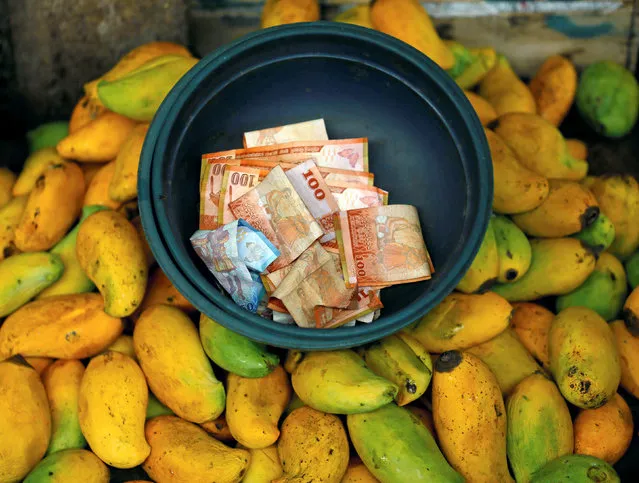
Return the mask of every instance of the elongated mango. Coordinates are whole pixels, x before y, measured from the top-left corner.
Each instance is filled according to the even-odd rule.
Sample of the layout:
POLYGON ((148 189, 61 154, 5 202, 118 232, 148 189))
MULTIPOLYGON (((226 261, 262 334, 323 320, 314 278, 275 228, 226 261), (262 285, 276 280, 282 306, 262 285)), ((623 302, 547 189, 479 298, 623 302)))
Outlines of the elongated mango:
POLYGON ((494 374, 496 378, 504 396, 508 395, 518 383, 531 374, 541 372, 541 368, 520 341, 513 329, 509 327, 493 339, 467 349, 467 352, 476 356, 484 362, 494 374))
POLYGON ((109 194, 109 187, 115 172, 115 161, 112 161, 103 165, 92 178, 91 183, 87 186, 83 202, 83 206, 96 205, 101 205, 116 210, 121 206, 121 202, 112 199, 109 194))
POLYGON ((11 200, 13 187, 16 181, 16 175, 12 171, 5 167, 0 167, 0 209, 4 206, 11 200))
POLYGON ((590 225, 572 236, 580 240, 596 254, 599 254, 608 249, 612 244, 615 238, 615 228, 613 222, 600 210, 599 217, 590 225))
POLYGON ((42 377, 43 372, 54 362, 54 359, 45 357, 25 357, 25 361, 42 377))
POLYGON ((77 259, 90 280, 95 284, 104 298, 106 314, 116 317, 124 317, 132 314, 142 302, 147 283, 148 270, 142 242, 134 226, 123 215, 110 210, 94 213, 84 220, 77 235, 76 248, 77 259))
POLYGON ((508 61, 503 55, 497 55, 494 67, 485 75, 480 84, 479 89, 479 94, 487 100, 495 109, 499 117, 500 115, 513 112, 536 113, 536 104, 533 96, 529 88, 521 80, 513 70, 508 61))
POLYGON ((555 126, 559 126, 567 114, 575 98, 577 87, 577 73, 575 67, 571 61, 560 55, 552 55, 544 61, 529 85, 536 102, 538 114, 555 126))
POLYGON ((511 322, 511 326, 524 346, 533 357, 542 364, 545 369, 549 369, 548 342, 548 335, 552 323, 554 319, 554 314, 543 306, 536 304, 527 302, 513 303, 514 310, 511 322))
POLYGON ((136 357, 133 341, 133 337, 129 335, 121 334, 108 348, 108 350, 117 351, 122 353, 130 357, 137 362, 137 355, 136 357))
POLYGON ((145 374, 152 392, 177 415, 188 421, 200 423, 217 418, 225 410, 225 390, 221 382, 216 379, 213 370, 199 341, 197 329, 188 317, 177 308, 166 305, 155 305, 143 312, 135 326, 133 338, 136 355, 145 374))
POLYGON ((79 294, 55 296, 31 302, 8 317, 0 329, 0 359, 15 354, 22 354, 28 356, 50 357, 64 359, 77 359, 90 357, 104 350, 115 341, 122 332, 123 326, 121 319, 109 316, 103 311, 104 306, 102 298, 98 293, 79 294))
POLYGON ((264 4, 261 17, 261 28, 267 28, 282 25, 303 22, 311 22, 320 20, 320 13, 319 2, 316 0, 267 0, 264 4))
POLYGON ((35 151, 26 159, 23 167, 12 189, 13 196, 17 196, 28 195, 34 188, 38 179, 43 175, 50 166, 62 163, 65 161, 57 152, 55 146, 40 149, 35 151))
POLYGON ((45 453, 50 440, 51 420, 45 389, 36 371, 26 363, 21 356, 16 356, 8 360, 0 362, 0 388, 2 388, 2 397, 0 397, 0 431, 0 483, 16 483, 22 480, 27 474, 41 459, 45 453))
POLYGON ((550 367, 554 378, 564 397, 571 403, 583 409, 592 409, 600 407, 613 398, 620 382, 621 370, 619 356, 614 337, 605 320, 591 309, 580 307, 569 307, 560 312, 554 319, 549 335, 549 347, 550 367))
POLYGON ((228 329, 201 313, 199 327, 201 343, 208 357, 219 366, 228 371, 244 377, 263 377, 270 373, 279 363, 278 356, 267 351, 266 347, 228 329))
POLYGON ((148 122, 152 120, 155 113, 168 93, 184 74, 198 62, 198 58, 167 54, 150 60, 131 72, 114 80, 101 80, 97 86, 97 91, 100 101, 111 111, 137 121, 148 122))
POLYGON ((134 128, 124 143, 114 162, 114 171, 108 187, 108 194, 111 199, 120 202, 129 201, 137 197, 137 190, 138 168, 143 145, 146 134, 148 132, 149 124, 140 124, 134 128))
POLYGON ((366 4, 361 5, 357 5, 346 10, 336 16, 332 21, 352 24, 372 29, 374 28, 370 18, 370 6, 366 4))
POLYGON ((283 472, 282 466, 278 455, 277 446, 273 445, 266 448, 258 449, 250 449, 250 463, 241 483, 270 483, 274 480, 282 476, 283 472))
POLYGON ((15 245, 21 252, 47 250, 59 242, 80 214, 85 190, 84 176, 79 166, 71 162, 63 162, 49 166, 44 173, 36 182, 35 186, 29 195, 28 201, 19 224, 15 227, 15 245))
POLYGON ((639 399, 639 337, 634 336, 628 329, 623 320, 618 320, 611 323, 610 326, 614 333, 619 353, 621 366, 621 386, 627 391, 639 399))
POLYGON ((372 474, 381 481, 387 483, 423 482, 452 483, 465 481, 463 477, 448 463, 428 429, 408 410, 391 403, 369 413, 347 415, 347 423, 352 443, 361 459, 372 474))
POLYGON ((491 123, 497 119, 497 114, 495 110, 489 102, 480 96, 472 92, 464 90, 464 93, 471 104, 480 121, 483 126, 486 126, 491 123))
POLYGON ((278 449, 284 475, 280 478, 276 479, 271 483, 301 483, 305 481, 339 482, 346 471, 349 458, 349 447, 346 432, 342 423, 339 418, 331 414, 327 414, 305 406, 294 411, 285 419, 282 425, 278 449))
POLYGON ((32 470, 24 481, 24 483, 62 483, 71 482, 96 483, 108 483, 110 479, 109 469, 95 454, 87 450, 81 449, 70 449, 57 452, 46 457, 32 470))
POLYGON ((144 374, 137 364, 130 358, 118 352, 109 351, 93 358, 89 363, 81 382, 79 396, 79 419, 82 432, 94 453, 104 462, 117 468, 131 468, 140 464, 149 456, 150 448, 145 438, 144 427, 148 397, 148 390, 144 374))
POLYGON ((428 313, 413 326, 404 331, 417 340, 431 353, 441 353, 448 350, 463 349, 473 346, 491 339, 506 329, 509 323, 513 307, 502 297, 492 292, 487 293, 470 295, 455 293, 450 294, 435 308, 428 313))
POLYGON ((482 243, 477 253, 470 266, 456 287, 458 291, 468 294, 473 293, 482 293, 488 290, 497 282, 499 275, 499 258, 493 222, 494 218, 491 217, 488 224, 482 243))
MULTIPOLYGON (((359 352, 368 368, 378 375, 387 379, 397 385, 399 390, 395 400, 399 406, 403 406, 419 398, 427 389, 432 377, 432 366, 428 366, 417 356, 413 350, 403 339, 396 335, 391 335, 364 348, 359 352)), ((432 362, 429 357, 428 363, 432 362)))
POLYGON ((552 295, 561 295, 571 292, 582 284, 591 274, 594 270, 596 262, 594 254, 578 240, 573 238, 552 238, 548 239, 531 239, 532 258, 530 268, 523 277, 514 283, 498 284, 493 287, 493 291, 510 301, 529 301, 552 295))
POLYGON ((507 399, 507 446, 508 456, 516 481, 524 483, 529 482, 533 474, 555 458, 573 453, 573 425, 568 407, 559 390, 553 382, 541 374, 531 374, 518 384, 507 399))
POLYGON ((34 252, 15 255, 0 262, 0 317, 6 316, 18 309, 43 290, 58 280, 62 275, 64 268, 63 261, 58 255, 44 252, 34 252))
POLYGON ((374 28, 384 33, 395 37, 417 49, 445 70, 452 68, 456 62, 453 54, 440 38, 427 12, 417 0, 375 0, 371 5, 371 21, 374 28))
POLYGON ((41 376, 45 387, 51 412, 52 428, 52 435, 47 454, 69 449, 80 449, 85 447, 87 443, 82 433, 79 422, 78 398, 81 381, 85 371, 84 365, 80 361, 71 359, 61 359, 49 366, 41 376))
POLYGON ((15 245, 15 229, 21 219, 27 203, 28 196, 24 195, 12 198, 4 207, 0 208, 0 262, 5 259, 20 252, 15 245))
POLYGON ((574 425, 575 439, 575 453, 594 456, 603 460, 612 465, 618 462, 629 448, 633 437, 634 427, 632 413, 628 405, 622 396, 617 393, 612 399, 602 406, 596 409, 582 409, 575 419, 574 425))
POLYGON ((620 483, 620 479, 614 468, 604 461, 591 456, 574 454, 572 455, 565 455, 550 462, 537 472, 533 476, 531 483, 588 483, 595 482, 620 483))
POLYGON ((125 141, 137 123, 133 120, 111 111, 106 111, 85 125, 72 132, 58 143, 56 147, 58 154, 67 159, 71 159, 83 162, 93 162, 102 163, 112 161, 116 157, 125 141))
POLYGON ((74 133, 94 120, 106 111, 104 107, 94 100, 85 95, 75 105, 70 117, 68 133, 70 134, 74 133))
POLYGON ((61 295, 90 292, 96 287, 87 276, 78 261, 76 254, 76 243, 80 224, 89 216, 95 212, 107 209, 106 207, 98 205, 91 205, 82 207, 82 214, 79 223, 59 242, 50 250, 50 253, 59 255, 64 265, 64 270, 61 277, 54 283, 38 294, 39 299, 55 295, 61 295))
POLYGON ((160 267, 156 267, 151 274, 149 278, 144 298, 138 310, 139 314, 149 307, 156 304, 164 304, 174 306, 188 313, 195 312, 195 308, 174 286, 160 267))
POLYGON ((261 378, 246 378, 230 373, 227 380, 227 390, 226 421, 234 439, 247 448, 256 449, 265 448, 275 443, 279 437, 280 433, 278 426, 279 419, 289 403, 292 391, 287 374, 281 366, 277 366, 270 374, 261 378))
POLYGON ((434 421, 440 447, 450 464, 468 480, 478 482, 512 482, 508 468, 506 453, 506 412, 500 388, 496 378, 486 364, 475 356, 466 352, 448 351, 440 355, 435 364, 432 399, 434 421))
POLYGON ((339 350, 328 352, 319 351, 306 353, 301 361, 292 373, 292 384, 295 391, 302 401, 309 406, 320 411, 336 414, 349 414, 371 411, 392 401, 398 393, 398 387, 386 379, 378 376, 369 369, 359 355, 351 350, 339 350))
POLYGON ((145 433, 152 450, 142 466, 153 481, 160 483, 168 482, 185 483, 201 482, 234 483, 241 481, 249 466, 250 454, 247 450, 230 448, 207 434, 203 429, 192 423, 183 420, 175 416, 160 416, 149 420, 146 424, 145 433))

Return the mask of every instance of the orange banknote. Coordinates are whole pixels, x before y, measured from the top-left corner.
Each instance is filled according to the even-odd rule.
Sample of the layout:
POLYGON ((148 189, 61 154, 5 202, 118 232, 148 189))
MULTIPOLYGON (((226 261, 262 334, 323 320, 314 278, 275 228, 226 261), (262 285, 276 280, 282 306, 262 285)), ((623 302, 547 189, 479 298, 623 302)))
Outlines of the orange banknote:
POLYGON ((311 214, 280 167, 276 167, 255 187, 239 198, 229 203, 230 210, 237 219, 243 219, 256 229, 264 234, 280 251, 280 255, 266 270, 270 272, 279 269, 291 263, 315 241, 325 233, 311 214))
POLYGON ((259 177, 260 171, 259 169, 240 166, 227 166, 225 170, 219 194, 218 211, 217 221, 218 225, 224 225, 235 220, 235 218, 229 207, 229 203, 237 199, 256 186, 260 182, 259 177))
POLYGON ((296 141, 306 141, 311 140, 316 141, 329 139, 326 129, 325 123, 323 119, 316 119, 292 124, 262 129, 244 133, 243 142, 245 148, 278 144, 296 141))
POLYGON ((335 217, 335 227, 344 277, 348 286, 357 286, 378 287, 413 282, 430 279, 434 269, 424 241, 416 207, 409 205, 387 205, 339 212, 335 217))
POLYGON ((366 287, 357 290, 354 295, 348 307, 342 309, 333 307, 317 306, 314 309, 314 315, 316 328, 334 328, 339 327, 353 321, 364 319, 365 316, 372 314, 377 310, 384 307, 379 297, 379 291, 366 287))
POLYGON ((219 208, 220 194, 221 187, 226 166, 231 165, 235 165, 239 166, 239 161, 233 160, 212 160, 210 162, 202 160, 200 183, 200 210, 199 229, 204 230, 210 230, 215 229, 219 226, 217 222, 219 208))

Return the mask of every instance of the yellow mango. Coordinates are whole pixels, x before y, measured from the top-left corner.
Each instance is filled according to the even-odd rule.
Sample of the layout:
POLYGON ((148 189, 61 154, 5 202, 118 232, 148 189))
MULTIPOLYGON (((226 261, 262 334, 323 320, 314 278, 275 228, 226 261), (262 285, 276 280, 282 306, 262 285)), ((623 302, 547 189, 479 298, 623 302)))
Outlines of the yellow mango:
POLYGON ((196 483, 201 482, 236 483, 241 481, 249 465, 250 455, 247 450, 230 448, 210 436, 201 427, 174 416, 160 416, 147 421, 145 429, 146 437, 151 447, 151 452, 142 466, 151 479, 158 483, 172 482, 177 483, 196 483))
POLYGON ((623 320, 618 320, 609 324, 614 333, 620 358, 621 370, 621 385, 624 389, 637 398, 639 398, 639 337, 633 335, 628 329, 623 320))
POLYGON ((68 130, 71 135, 94 120, 102 114, 107 111, 106 108, 94 100, 85 95, 78 101, 73 110, 69 122, 68 130))
POLYGON ((16 175, 9 169, 4 167, 0 167, 0 208, 1 208, 11 201, 13 188, 16 181, 16 175))
POLYGON ((240 444, 247 448, 256 449, 265 448, 273 444, 278 440, 280 433, 278 426, 279 419, 289 403, 292 391, 288 375, 279 364, 270 374, 259 378, 248 378, 229 373, 227 381, 227 388, 226 419, 232 435, 240 444))
POLYGON ((483 294, 470 294, 451 293, 436 307, 419 320, 418 323, 405 331, 416 339, 431 353, 441 353, 448 350, 465 349, 491 339, 505 330, 508 326, 511 317, 512 307, 504 298, 492 292, 487 292, 483 294))
POLYGON ((109 187, 115 172, 115 162, 113 161, 103 165, 93 177, 85 192, 83 203, 84 206, 97 205, 105 206, 116 211, 121 205, 121 203, 112 199, 109 194, 109 187))
POLYGON ((614 336, 605 320, 591 309, 580 307, 568 307, 560 312, 554 319, 549 334, 549 347, 550 367, 554 378, 563 396, 572 404, 583 409, 594 409, 602 406, 613 398, 617 390, 621 376, 621 369, 619 355, 614 336))
POLYGON ((84 220, 78 233, 76 244, 76 252, 79 263, 87 275, 96 286, 104 298, 106 314, 116 317, 123 317, 131 315, 141 303, 146 289, 148 269, 142 242, 134 226, 122 215, 114 211, 108 210, 94 213, 84 220))
POLYGON ((85 371, 84 365, 77 359, 60 359, 51 365, 43 372, 42 379, 47 395, 51 412, 52 428, 51 440, 47 452, 49 454, 68 449, 80 449, 86 447, 86 441, 81 430, 79 420, 79 409, 78 405, 80 384, 85 371))
POLYGON ((9 203, 0 209, 0 261, 20 252, 15 245, 15 229, 21 219, 27 204, 28 196, 24 195, 22 196, 14 197, 9 203))
POLYGON ((223 414, 215 419, 199 424, 203 429, 217 440, 222 442, 231 443, 235 442, 233 436, 230 431, 228 424, 226 420, 225 414, 223 414))
POLYGON ((127 117, 108 111, 103 113, 87 124, 73 132, 59 142, 56 147, 58 154, 65 158, 85 162, 107 162, 112 160, 116 157, 125 141, 137 123, 127 117))
POLYGON ((574 420, 574 439, 575 453, 593 456, 603 460, 612 465, 618 462, 628 449, 632 441, 634 427, 632 413, 628 405, 622 396, 616 393, 613 398, 601 407, 594 409, 582 409, 574 420))
POLYGON ((587 161, 588 157, 588 149, 586 143, 580 140, 574 139, 565 139, 566 146, 570 155, 576 159, 587 161))
POLYGON ((26 159, 23 167, 13 187, 12 192, 13 196, 17 196, 28 195, 34 188, 38 180, 47 170, 50 166, 62 163, 65 161, 57 152, 55 147, 45 147, 34 152, 26 159))
POLYGON ((508 469, 506 443, 506 411, 499 384, 488 366, 475 356, 466 352, 448 351, 440 355, 435 364, 432 398, 433 416, 440 447, 450 464, 469 481, 490 483, 499 482, 513 482, 508 469))
POLYGON ((143 463, 150 454, 150 447, 145 438, 144 428, 148 395, 148 390, 144 374, 138 365, 130 358, 118 352, 108 351, 95 357, 89 362, 81 382, 79 394, 79 419, 82 432, 94 453, 104 462, 117 468, 132 468, 143 463))
POLYGON ((16 483, 22 480, 43 457, 49 443, 51 431, 51 419, 45 389, 36 371, 26 363, 20 355, 0 363, 0 386, 2 393, 0 400, 0 456, 0 483, 16 483))
POLYGON ((268 447, 259 449, 250 449, 250 463, 241 483, 271 483, 271 481, 282 476, 283 472, 282 467, 277 450, 277 446, 273 445, 268 447))
POLYGON ((374 477, 364 464, 361 461, 355 464, 350 463, 345 474, 340 483, 379 483, 378 479, 374 477))
POLYGON ((311 22, 320 20, 320 10, 318 0, 267 0, 264 5, 261 17, 261 28, 267 28, 280 25, 304 22, 311 22))
POLYGON ((139 124, 133 129, 123 145, 115 160, 115 166, 113 176, 110 181, 108 192, 110 199, 122 202, 131 200, 137 197, 137 187, 138 167, 141 153, 145 137, 148 131, 149 124, 139 124))
POLYGON ((108 350, 120 352, 130 357, 138 363, 134 348, 133 337, 129 335, 121 334, 108 348, 108 350))
POLYGON ((36 182, 35 186, 30 193, 22 216, 15 230, 15 245, 22 252, 48 250, 61 240, 80 214, 85 190, 84 177, 81 169, 77 164, 70 162, 62 162, 49 166, 44 173, 36 182))
POLYGON ((345 429, 339 418, 334 415, 321 412, 306 406, 291 412, 284 421, 282 425, 280 438, 278 442, 278 452, 282 465, 284 476, 276 479, 271 483, 300 483, 313 481, 324 482, 339 482, 346 472, 349 459, 349 447, 345 429))
POLYGON ((468 353, 475 355, 487 365, 496 377, 504 396, 508 395, 518 383, 531 374, 541 372, 541 368, 519 340, 515 332, 509 327, 493 339, 467 349, 468 353))
POLYGON ((64 359, 79 359, 93 356, 104 350, 116 340, 123 330, 121 319, 109 316, 104 313, 102 296, 94 293, 79 294, 54 296, 28 303, 8 317, 0 328, 0 360, 17 353, 27 356, 49 357, 64 359))
POLYGON ((42 375, 45 370, 54 362, 54 358, 38 357, 25 357, 26 362, 32 367, 34 368, 39 375, 42 375))
POLYGON ((529 86, 536 103, 538 115, 542 117, 555 126, 559 126, 572 106, 575 97, 577 86, 577 73, 575 67, 571 61, 561 55, 553 55, 546 59, 531 81, 529 86))
POLYGON ((144 298, 137 312, 141 313, 152 305, 159 304, 165 304, 174 306, 186 312, 195 312, 196 310, 190 302, 176 289, 160 267, 157 267, 151 274, 148 281, 148 284, 144 298))
POLYGON ((136 69, 150 60, 168 54, 188 57, 191 55, 187 48, 176 43, 161 41, 154 41, 140 45, 128 52, 120 58, 116 65, 100 77, 89 82, 84 85, 84 90, 87 98, 93 103, 97 105, 101 105, 97 92, 97 86, 100 81, 104 80, 111 81, 123 77, 127 74, 136 69))
POLYGON ((138 233, 138 235, 142 243, 143 249, 145 256, 146 261, 148 268, 156 264, 156 261, 145 234, 142 225, 140 216, 136 216, 130 219, 132 224, 138 233))
POLYGON ((57 452, 48 456, 44 459, 32 470, 24 481, 24 483, 68 483, 72 482, 93 483, 108 483, 110 479, 109 469, 95 454, 87 450, 81 449, 70 449, 57 452))
POLYGON ((507 214, 523 213, 534 209, 541 205, 548 195, 549 191, 549 184, 548 179, 523 166, 519 161, 513 150, 499 136, 489 129, 484 129, 490 150, 493 168, 494 191, 493 202, 493 210, 498 213, 507 214))
POLYGON ((90 186, 93 179, 102 168, 105 163, 82 163, 80 166, 84 174, 85 182, 85 192, 90 186))
POLYGON ((373 29, 373 26, 370 19, 370 6, 366 4, 357 5, 346 10, 336 16, 332 21, 338 22, 347 23, 373 29))
POLYGON ((386 34, 393 36, 417 49, 445 70, 451 69, 455 63, 455 59, 453 53, 440 38, 427 12, 418 0, 377 0, 371 3, 371 21, 374 28, 386 34))
POLYGON ((535 100, 529 88, 521 80, 513 70, 506 58, 502 55, 498 55, 495 65, 484 77, 480 83, 479 94, 491 104, 499 116, 511 112, 536 113, 536 105, 535 100))
POLYGON ((545 369, 549 369, 548 342, 548 335, 552 323, 554 319, 554 314, 550 311, 542 306, 534 303, 524 302, 513 303, 514 312, 511 321, 511 326, 524 346, 533 357, 542 364, 545 369))
POLYGON ((477 94, 470 91, 464 90, 464 93, 471 104, 480 121, 483 126, 486 126, 496 120, 498 116, 495 110, 489 102, 477 94))
POLYGON ((432 414, 429 410, 419 406, 409 405, 405 407, 416 416, 429 431, 434 438, 435 436, 434 422, 432 414))
POLYGON ((151 390, 160 401, 172 410, 175 414, 188 421, 200 423, 214 419, 221 415, 225 407, 225 390, 221 382, 216 379, 209 361, 201 345, 197 328, 186 315, 177 308, 166 305, 155 305, 143 312, 135 325, 133 339, 135 351, 141 366, 146 376, 151 390))

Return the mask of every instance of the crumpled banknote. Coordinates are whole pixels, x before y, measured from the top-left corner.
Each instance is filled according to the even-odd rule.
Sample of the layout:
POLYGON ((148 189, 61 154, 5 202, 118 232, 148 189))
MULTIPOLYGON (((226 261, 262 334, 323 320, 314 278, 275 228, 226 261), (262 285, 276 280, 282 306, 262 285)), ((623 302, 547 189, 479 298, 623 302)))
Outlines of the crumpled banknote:
POLYGON ((239 306, 253 313, 257 313, 261 307, 266 307, 267 296, 260 275, 280 254, 279 250, 261 233, 243 219, 238 219, 214 230, 197 230, 190 239, 193 247, 198 255, 203 261, 219 283, 239 306))

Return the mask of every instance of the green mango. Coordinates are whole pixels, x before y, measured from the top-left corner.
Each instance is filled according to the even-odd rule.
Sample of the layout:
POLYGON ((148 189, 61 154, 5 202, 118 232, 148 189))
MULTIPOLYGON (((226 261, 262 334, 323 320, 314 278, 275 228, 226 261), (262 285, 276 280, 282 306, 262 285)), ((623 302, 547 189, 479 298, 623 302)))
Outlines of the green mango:
POLYGON ((600 61, 592 64, 585 69, 581 75, 576 94, 576 105, 582 117, 596 132, 610 138, 620 138, 631 131, 637 119, 639 112, 639 86, 633 74, 622 66, 610 61, 600 61))
POLYGON ((84 293, 92 291, 95 287, 94 283, 89 279, 77 260, 76 253, 76 243, 77 237, 81 223, 89 216, 95 212, 110 209, 101 205, 91 205, 83 207, 80 220, 76 226, 61 240, 50 250, 50 252, 59 255, 63 262, 65 267, 64 272, 60 278, 53 284, 38 294, 37 298, 39 299, 55 295, 84 293))
POLYGON ((98 83, 97 90, 100 101, 110 110, 134 120, 146 122, 151 121, 155 113, 166 96, 180 78, 199 61, 195 58, 169 54, 152 59, 136 69, 121 77, 111 81, 103 80, 98 83))
POLYGON ((590 248, 593 253, 598 254, 608 249, 612 244, 615 238, 615 229, 611 219, 607 217, 604 213, 600 211, 599 215, 593 223, 571 237, 581 240, 584 244, 590 248))
POLYGON ((40 149, 47 147, 55 147, 59 141, 66 137, 69 133, 69 123, 66 121, 55 121, 53 122, 45 123, 32 130, 27 133, 27 139, 29 147, 29 152, 32 153, 40 149))
POLYGON ((79 481, 97 483, 107 483, 110 478, 109 468, 91 451, 83 449, 69 449, 56 452, 49 455, 40 461, 25 478, 23 483, 46 483, 69 482, 77 482, 79 481))
POLYGON ((590 308, 596 312, 607 321, 615 320, 618 316, 628 295, 626 275, 623 265, 614 255, 604 252, 600 256, 592 273, 582 285, 570 293, 558 296, 556 300, 556 311, 559 312, 568 307, 579 306, 590 308))
POLYGON ((595 483, 599 482, 612 483, 620 483, 620 479, 613 467, 606 462, 593 456, 576 454, 570 454, 555 459, 548 463, 533 475, 530 483, 595 483))
POLYGON ((264 377, 272 372, 279 363, 279 357, 267 351, 266 346, 253 341, 242 335, 232 331, 202 314, 200 318, 200 324, 199 329, 201 342, 206 353, 213 362, 222 368, 241 377, 254 378, 264 377))
POLYGON ((174 412, 157 399, 157 398, 153 393, 149 391, 147 407, 146 415, 146 419, 150 419, 158 416, 169 415, 174 415, 174 412))
POLYGON ((347 415, 347 422, 350 438, 358 454, 371 473, 383 483, 418 483, 422 482, 435 483, 453 483, 465 481, 463 477, 449 465, 427 427, 414 415, 408 410, 398 406, 393 402, 370 412, 347 415))
POLYGON ((625 268, 628 282, 633 289, 639 285, 639 251, 636 251, 625 263, 625 268))
POLYGON ((64 271, 64 264, 60 256, 45 252, 28 252, 15 255, 0 262, 0 318, 10 314, 28 302, 43 290, 58 280, 64 271))

